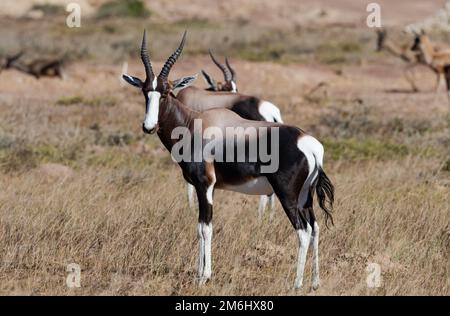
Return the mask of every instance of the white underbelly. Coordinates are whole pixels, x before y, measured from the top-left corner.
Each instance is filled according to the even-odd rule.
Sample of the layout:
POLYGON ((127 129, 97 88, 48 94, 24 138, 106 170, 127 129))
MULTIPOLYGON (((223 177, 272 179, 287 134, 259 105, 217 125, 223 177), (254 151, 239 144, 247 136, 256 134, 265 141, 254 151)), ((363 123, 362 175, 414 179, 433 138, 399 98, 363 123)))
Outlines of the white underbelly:
POLYGON ((235 185, 229 185, 227 184, 223 185, 221 189, 231 191, 242 193, 250 195, 270 195, 273 193, 273 189, 266 177, 258 177, 244 183, 239 184, 235 185))

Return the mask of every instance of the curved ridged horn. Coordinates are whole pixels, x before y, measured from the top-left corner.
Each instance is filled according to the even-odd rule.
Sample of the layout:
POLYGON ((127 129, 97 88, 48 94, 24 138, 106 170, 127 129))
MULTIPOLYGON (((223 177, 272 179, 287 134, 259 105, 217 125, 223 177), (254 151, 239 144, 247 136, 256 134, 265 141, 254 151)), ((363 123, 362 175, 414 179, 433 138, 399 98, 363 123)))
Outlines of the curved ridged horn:
POLYGON ((229 64, 228 58, 225 58, 226 65, 231 73, 232 79, 235 83, 236 81, 236 74, 232 67, 230 66, 230 62, 229 64))
POLYGON ((144 30, 141 48, 141 58, 145 68, 146 76, 146 81, 150 81, 151 79, 154 75, 151 64, 149 54, 147 50, 146 31, 147 30, 144 30))
POLYGON ((185 31, 182 38, 181 42, 179 46, 172 55, 168 58, 161 71, 159 77, 167 81, 168 76, 171 69, 179 57, 183 49, 183 48, 186 38, 187 31, 185 31))
POLYGON ((211 58, 216 65, 216 66, 220 68, 223 73, 225 81, 230 81, 232 79, 230 74, 227 68, 222 64, 218 62, 212 53, 212 52, 210 49, 209 52, 211 58))

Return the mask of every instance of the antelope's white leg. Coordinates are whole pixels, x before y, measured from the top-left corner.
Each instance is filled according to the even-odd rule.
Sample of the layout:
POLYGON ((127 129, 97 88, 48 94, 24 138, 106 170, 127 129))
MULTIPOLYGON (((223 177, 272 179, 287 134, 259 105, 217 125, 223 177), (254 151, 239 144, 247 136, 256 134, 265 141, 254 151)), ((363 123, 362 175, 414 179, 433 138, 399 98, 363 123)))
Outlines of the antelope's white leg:
POLYGON ((306 259, 307 252, 310 242, 312 230, 311 226, 307 223, 307 228, 303 229, 297 230, 299 241, 299 247, 297 267, 297 274, 295 282, 295 289, 301 289, 303 282, 303 277, 306 259))
POLYGON ((205 241, 203 233, 203 228, 201 223, 199 223, 197 229, 199 241, 199 252, 198 271, 198 276, 200 280, 202 279, 204 271, 205 255, 205 241))
POLYGON ((275 194, 271 194, 273 195, 268 196, 270 208, 271 213, 270 214, 270 220, 272 220, 275 212, 275 194))
POLYGON ((437 93, 439 89, 440 83, 441 75, 438 71, 436 74, 436 81, 434 89, 434 92, 437 93))
POLYGON ((205 206, 205 202, 209 209, 210 215, 211 217, 208 216, 200 222, 200 227, 201 231, 204 241, 204 251, 203 249, 204 259, 203 272, 200 278, 199 284, 201 285, 205 284, 207 280, 211 279, 212 269, 212 235, 213 231, 211 219, 212 215, 213 197, 214 187, 216 180, 213 174, 211 182, 206 191, 206 201, 202 199, 202 204, 199 200, 200 212, 202 212, 202 207, 205 206))
POLYGON ((317 290, 318 289, 320 284, 319 267, 319 226, 317 222, 314 222, 314 227, 311 240, 311 244, 313 248, 313 256, 312 285, 313 290, 317 290))
POLYGON ((261 219, 262 219, 263 215, 265 211, 268 200, 268 197, 265 195, 261 195, 260 198, 260 200, 258 208, 258 218, 261 219))
POLYGON ((206 224, 207 223, 202 223, 202 229, 204 240, 204 265, 203 274, 200 280, 200 285, 204 284, 207 280, 211 278, 212 270, 212 258, 211 260, 212 253, 211 249, 212 243, 212 223, 206 224))
POLYGON ((187 189, 188 203, 190 208, 193 208, 194 206, 194 194, 195 190, 194 186, 188 183, 187 184, 187 189))

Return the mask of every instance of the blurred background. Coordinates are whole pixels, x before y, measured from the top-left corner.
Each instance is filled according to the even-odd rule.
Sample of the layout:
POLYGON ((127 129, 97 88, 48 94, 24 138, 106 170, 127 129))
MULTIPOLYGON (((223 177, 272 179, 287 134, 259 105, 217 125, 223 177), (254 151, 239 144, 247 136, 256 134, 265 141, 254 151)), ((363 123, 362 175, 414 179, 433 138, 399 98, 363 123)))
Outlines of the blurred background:
MULTIPOLYGON (((0 294, 139 294, 182 295, 186 294, 247 295, 281 294, 366 295, 449 294, 450 215, 450 107, 443 79, 437 93, 433 90, 436 75, 423 63, 411 73, 417 92, 405 78, 405 69, 410 63, 389 48, 411 47, 414 39, 413 29, 424 30, 436 47, 450 48, 450 7, 442 0, 377 1, 381 8, 381 21, 390 44, 377 51, 378 32, 366 25, 368 0, 211 1, 115 0, 4 0, 0 1, 0 227, 0 294), (307 288, 301 293, 290 292, 295 272, 296 238, 279 203, 274 217, 258 223, 256 215, 257 197, 216 191, 212 282, 203 288, 196 287, 196 231, 197 211, 188 209, 182 175, 156 137, 141 133, 145 102, 141 92, 120 81, 122 71, 142 78, 144 71, 138 55, 143 28, 148 33, 149 51, 156 72, 177 46, 185 29, 189 33, 183 55, 171 71, 170 80, 205 70, 219 81, 223 76, 207 56, 211 48, 219 59, 228 56, 237 74, 238 92, 270 100, 280 108, 285 122, 300 127, 318 138, 325 146, 325 167, 336 187, 335 227, 320 234, 322 286, 316 293, 307 288), (66 268, 71 262, 81 265, 81 288, 70 289, 65 285, 66 268), (368 264, 380 264, 383 280, 381 288, 369 288, 366 283, 368 264), (81 27, 68 28, 66 4, 73 2, 81 6, 81 27)), ((194 85, 207 88, 200 75, 194 85)), ((309 284, 310 272, 307 268, 305 284, 309 284)))

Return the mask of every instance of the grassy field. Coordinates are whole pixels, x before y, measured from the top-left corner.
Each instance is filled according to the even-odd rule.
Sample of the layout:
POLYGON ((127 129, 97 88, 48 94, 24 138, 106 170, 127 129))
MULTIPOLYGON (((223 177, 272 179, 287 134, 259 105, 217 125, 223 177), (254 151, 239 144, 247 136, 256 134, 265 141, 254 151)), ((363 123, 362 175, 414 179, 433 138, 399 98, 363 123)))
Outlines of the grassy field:
MULTIPOLYGON (((10 18, 0 19, 0 54, 25 46, 31 54, 59 54, 67 57, 67 80, 47 78, 39 80, 13 70, 0 72, 0 294, 124 295, 450 295, 450 107, 442 85, 437 95, 429 91, 433 77, 424 69, 418 75, 421 92, 412 93, 402 74, 404 63, 385 53, 375 53, 375 32, 346 23, 327 22, 304 25, 261 25, 249 18, 233 17, 225 21, 196 16, 189 10, 170 21, 156 10, 162 4, 158 1, 142 16, 133 11, 118 19, 108 18, 111 7, 86 20, 79 30, 64 28, 64 17, 46 7, 55 18, 40 20, 10 18), (144 135, 141 130, 145 101, 139 91, 120 85, 119 78, 124 60, 129 62, 129 73, 139 75, 144 72, 138 58, 139 41, 144 25, 149 32, 151 53, 156 70, 175 46, 185 28, 189 29, 188 42, 183 56, 172 70, 171 79, 205 70, 219 76, 206 53, 208 49, 230 56, 238 75, 238 87, 241 92, 260 96, 277 104, 288 124, 299 126, 319 139, 325 145, 325 169, 336 187, 335 226, 327 230, 318 206, 316 210, 321 225, 320 260, 322 284, 318 291, 311 291, 311 259, 309 254, 303 291, 292 292, 297 252, 297 238, 279 203, 271 220, 268 211, 260 222, 256 217, 258 198, 218 190, 215 195, 213 253, 213 278, 205 287, 195 284, 197 263, 197 210, 188 209, 184 183, 179 169, 155 136, 144 135), (81 288, 68 289, 66 266, 75 262, 81 266, 81 288), (379 288, 367 287, 368 267, 372 262, 380 265, 382 282, 379 288)), ((436 32, 434 38, 445 42, 447 36, 436 32)), ((399 35, 400 24, 392 28, 399 35)), ((200 78, 195 85, 205 85, 200 78)))

